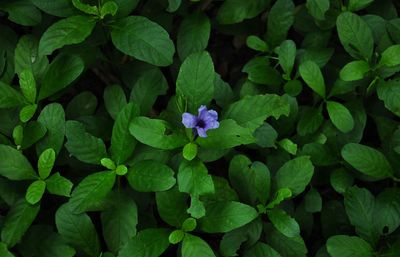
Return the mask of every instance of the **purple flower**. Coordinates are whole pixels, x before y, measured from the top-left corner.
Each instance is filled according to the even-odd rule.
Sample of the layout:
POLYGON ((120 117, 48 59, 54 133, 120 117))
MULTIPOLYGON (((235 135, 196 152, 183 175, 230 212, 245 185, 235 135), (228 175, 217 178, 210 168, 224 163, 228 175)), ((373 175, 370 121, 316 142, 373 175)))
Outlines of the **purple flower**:
POLYGON ((216 111, 212 110, 207 110, 206 106, 202 105, 198 110, 198 116, 193 115, 189 113, 183 113, 182 116, 182 122, 186 128, 193 128, 195 133, 196 135, 196 133, 201 137, 207 137, 206 131, 210 129, 215 129, 219 127, 218 117, 218 113, 216 111))

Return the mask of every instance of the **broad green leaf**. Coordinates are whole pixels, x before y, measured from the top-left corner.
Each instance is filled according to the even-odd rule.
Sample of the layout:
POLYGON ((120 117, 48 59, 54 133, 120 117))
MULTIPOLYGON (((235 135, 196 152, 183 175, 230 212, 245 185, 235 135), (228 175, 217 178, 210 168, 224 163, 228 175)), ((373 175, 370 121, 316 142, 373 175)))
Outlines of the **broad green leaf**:
POLYGON ((284 40, 285 40, 288 32, 291 26, 293 25, 294 21, 295 6, 292 0, 278 0, 272 7, 268 15, 267 28, 267 33, 266 37, 268 42, 270 46, 274 47, 280 44, 284 40))
POLYGON ((47 130, 43 125, 36 121, 30 121, 32 122, 28 122, 24 128, 24 137, 21 145, 21 149, 23 149, 23 150, 28 148, 45 136, 47 130))
POLYGON ((55 161, 56 155, 55 151, 51 148, 50 148, 41 153, 40 157, 39 155, 38 166, 38 172, 41 179, 45 179, 49 176, 51 171, 53 168, 55 161))
POLYGON ((63 177, 57 172, 47 179, 46 180, 47 190, 52 194, 61 196, 70 197, 70 195, 73 185, 73 183, 69 180, 67 178, 63 177))
POLYGON ((135 237, 130 239, 120 251, 118 257, 130 257, 134 256, 153 257, 158 257, 168 248, 169 244, 169 231, 166 229, 158 228, 151 228, 140 231, 135 237))
POLYGON ((353 236, 341 235, 335 235, 337 236, 330 237, 327 242, 327 250, 331 257, 371 257, 375 256, 374 252, 371 246, 361 238, 353 236))
POLYGON ((284 40, 276 50, 278 54, 279 62, 280 65, 287 76, 287 79, 289 79, 293 68, 296 56, 296 44, 291 40, 284 40))
POLYGON ((120 112, 114 124, 112 132, 110 152, 112 158, 116 165, 123 164, 132 154, 136 145, 136 141, 134 137, 130 134, 129 129, 130 121, 135 117, 139 116, 139 109, 137 105, 133 102, 126 105, 120 112))
POLYGON ((19 75, 19 82, 21 90, 21 91, 26 99, 31 103, 35 103, 37 90, 36 88, 36 84, 34 76, 31 70, 23 70, 19 75))
POLYGON ((274 196, 272 200, 266 207, 267 208, 271 209, 278 205, 286 199, 292 197, 292 193, 290 189, 288 188, 281 188, 279 189, 278 189, 274 196))
POLYGON ((325 98, 326 91, 325 86, 324 78, 320 69, 316 63, 312 61, 307 61, 302 63, 299 67, 299 72, 302 78, 311 89, 323 98, 325 98))
POLYGON ((187 194, 179 192, 177 186, 167 191, 160 192, 156 192, 156 200, 158 213, 163 221, 164 221, 170 225, 176 227, 180 227, 185 219, 189 216, 186 211, 188 207, 187 206, 187 198, 188 198, 187 194))
POLYGON ((130 96, 130 100, 135 102, 140 108, 140 112, 143 116, 149 114, 151 110, 159 95, 165 95, 167 91, 168 87, 168 83, 163 74, 159 69, 152 69, 145 72, 139 77, 134 86, 131 92, 130 96))
POLYGON ((37 104, 30 104, 32 105, 28 105, 22 108, 19 114, 20 121, 24 123, 28 122, 34 115, 37 109, 37 104))
POLYGON ((167 32, 161 26, 145 17, 139 16, 129 16, 124 18, 113 24, 113 29, 111 33, 112 42, 120 51, 137 59, 158 66, 167 66, 171 64, 175 50, 174 45, 167 32))
POLYGON ((40 208, 40 204, 32 205, 26 202, 24 198, 19 200, 12 206, 5 219, 3 227, 1 233, 1 239, 10 249, 17 244, 35 219, 38 213, 40 208))
POLYGON ((348 171, 344 169, 338 169, 334 171, 333 171, 330 176, 330 182, 333 188, 339 193, 344 194, 347 189, 353 185, 354 179, 351 173, 348 171))
POLYGON ((10 86, 0 81, 0 108, 9 108, 22 106, 27 103, 27 101, 17 90, 10 86))
POLYGON ((312 188, 305 196, 304 200, 305 204, 305 209, 306 211, 311 213, 320 212, 322 209, 322 198, 318 191, 314 188, 312 188))
POLYGON ((67 142, 64 144, 70 154, 79 160, 86 163, 95 164, 100 164, 101 159, 107 156, 106 149, 104 143, 101 139, 96 137, 86 132, 83 124, 76 121, 66 121, 66 132, 67 142))
POLYGON ((152 119, 145 117, 135 117, 131 122, 129 128, 130 133, 140 142, 147 145, 157 148, 166 150, 173 149, 183 146, 187 143, 186 138, 182 135, 170 132, 170 125, 166 121, 157 119, 152 119))
POLYGON ((0 256, 5 257, 15 257, 15 255, 14 255, 7 249, 7 245, 5 243, 1 242, 0 243, 0 256))
POLYGON ((368 146, 363 145, 354 143, 349 143, 342 148, 341 152, 342 158, 357 170, 367 175, 377 179, 384 179, 393 176, 393 171, 390 164, 386 158, 384 154, 377 150, 368 146))
POLYGON ((33 168, 26 157, 20 152, 14 148, 10 146, 4 145, 0 145, 0 175, 1 175, 11 180, 31 180, 37 177, 33 168))
POLYGON ((205 50, 208 44, 211 30, 211 25, 209 19, 205 14, 200 12, 197 12, 185 17, 181 24, 180 24, 177 36, 177 49, 179 57, 183 61, 191 54, 197 52, 205 50))
POLYGON ((246 257, 281 257, 281 256, 278 252, 268 245, 264 243, 260 242, 259 242, 245 252, 243 256, 246 257))
POLYGON ((370 28, 365 21, 356 14, 349 12, 342 12, 338 17, 336 22, 338 34, 340 40, 343 46, 348 53, 353 57, 357 59, 361 59, 370 60, 373 50, 374 43, 373 38, 372 32, 370 28))
POLYGON ((41 199, 45 191, 46 187, 46 182, 45 182, 42 180, 36 180, 38 181, 34 181, 28 188, 26 192, 25 198, 27 202, 33 205, 39 202, 41 199))
POLYGON ((382 54, 381 58, 379 62, 379 65, 382 66, 390 67, 400 65, 400 62, 398 58, 397 58, 400 54, 400 46, 399 44, 397 45, 393 45, 387 48, 382 54))
POLYGON ((110 191, 111 191, 115 181, 116 175, 114 171, 105 171, 101 172, 97 172, 85 177, 77 186, 72 193, 71 197, 69 201, 69 208, 75 213, 81 213, 90 210, 91 207, 105 198, 110 191))
POLYGON ((258 215, 256 210, 250 206, 238 202, 232 201, 221 201, 212 203, 206 205, 206 216, 199 220, 201 230, 208 233, 224 233, 230 231, 234 229, 242 226, 250 222, 255 219, 258 215))
POLYGON ((270 186, 270 172, 267 166, 260 162, 256 162, 252 163, 250 159, 243 155, 236 155, 231 161, 229 167, 229 179, 232 186, 236 191, 240 197, 243 202, 253 205, 257 203, 265 204, 269 196, 270 186))
POLYGON ((186 234, 183 240, 182 247, 181 252, 182 250, 182 257, 215 257, 215 255, 213 251, 206 241, 205 241, 199 237, 188 234, 186 234))
POLYGON ((43 11, 47 13, 55 16, 64 17, 68 17, 73 15, 78 12, 77 11, 72 4, 72 1, 68 0, 31 0, 32 3, 37 7, 43 11))
POLYGON ((375 0, 349 0, 348 7, 349 10, 352 11, 357 11, 362 9, 366 7, 371 4, 375 0))
POLYGON ((40 23, 42 18, 41 13, 30 1, 24 0, 17 0, 11 1, 3 2, 0 7, 2 9, 8 13, 8 19, 13 22, 21 25, 28 26, 34 26, 40 23))
POLYGON ((201 161, 197 160, 191 161, 182 161, 179 167, 179 171, 177 176, 179 191, 182 192, 188 193, 194 196, 198 196, 203 195, 210 194, 214 193, 214 186, 212 178, 208 173, 208 171, 206 167, 201 161))
POLYGON ((308 10, 308 11, 315 19, 320 20, 325 20, 325 16, 326 12, 330 9, 330 1, 328 0, 307 0, 306 6, 308 10))
POLYGON ((248 75, 248 80, 257 84, 272 86, 276 86, 280 85, 282 81, 281 76, 277 70, 271 66, 269 61, 267 57, 256 57, 252 59, 242 68, 242 72, 247 73, 248 75))
POLYGON ((261 126, 256 129, 253 134, 256 139, 256 144, 264 148, 270 147, 274 147, 277 139, 278 138, 278 134, 276 130, 269 124, 265 122, 261 126))
POLYGON ((212 99, 214 95, 214 84, 215 74, 213 62, 208 52, 203 51, 189 55, 182 64, 180 68, 176 83, 176 92, 186 100, 188 107, 188 111, 192 113, 196 112, 200 105, 207 105, 212 99))
POLYGON ((308 252, 304 241, 301 236, 292 237, 290 238, 285 236, 277 230, 270 224, 264 228, 265 232, 268 236, 266 238, 267 243, 274 249, 282 255, 280 256, 289 257, 306 257, 308 252))
POLYGON ((67 119, 74 119, 72 120, 78 119, 83 116, 89 116, 94 114, 98 105, 98 101, 96 96, 91 92, 87 91, 84 91, 79 94, 75 96, 72 99, 68 104, 65 111, 67 119))
POLYGON ((327 101, 327 109, 330 119, 332 122, 341 132, 346 133, 350 132, 354 127, 354 120, 350 112, 345 106, 340 103, 333 101, 327 101))
POLYGON ((124 17, 132 13, 132 11, 136 8, 140 1, 141 0, 114 0, 114 2, 116 2, 118 6, 118 8, 117 17, 122 18, 120 17, 124 17))
POLYGON ((52 103, 44 107, 41 112, 37 120, 47 131, 46 135, 36 144, 36 150, 38 155, 47 149, 52 148, 56 153, 58 155, 63 145, 65 133, 65 114, 63 108, 60 104, 56 103, 52 103))
POLYGON ((365 75, 370 69, 369 65, 366 61, 362 60, 357 60, 346 64, 341 70, 339 76, 340 74, 340 78, 344 81, 354 81, 363 79, 365 75))
POLYGON ((39 45, 39 55, 48 55, 52 54, 54 50, 58 49, 66 45, 77 44, 83 42, 91 33, 97 21, 93 18, 94 17, 77 15, 78 16, 72 16, 65 19, 60 20, 52 24, 43 34, 40 40, 39 45))
POLYGON ((107 245, 112 252, 117 253, 132 237, 136 235, 136 226, 138 222, 138 218, 137 207, 135 201, 124 194, 126 192, 117 192, 112 197, 112 203, 109 209, 101 213, 101 218, 104 236, 107 245))
POLYGON ((38 97, 38 100, 42 100, 58 92, 66 87, 79 77, 79 75, 83 72, 84 68, 84 62, 80 57, 76 56, 62 55, 58 55, 52 62, 48 68, 41 85, 38 97))
POLYGON ((73 246, 81 250, 87 254, 92 257, 98 257, 100 254, 100 244, 98 235, 94 225, 91 220, 89 216, 85 213, 79 214, 74 214, 72 209, 69 204, 63 204, 57 211, 55 217, 55 221, 57 229, 59 233, 64 239, 68 243, 73 246))
POLYGON ((377 224, 377 228, 381 234, 390 234, 394 232, 400 225, 400 192, 399 188, 391 187, 393 188, 385 188, 383 192, 378 195, 375 202, 376 204, 374 215, 374 220, 375 218, 377 224))
POLYGON ((164 164, 156 162, 152 160, 146 160, 139 162, 130 167, 127 177, 128 181, 132 188, 140 192, 152 192, 165 191, 171 188, 175 185, 176 181, 174 177, 174 172, 171 168, 164 164))
POLYGON ((105 88, 103 95, 105 107, 110 115, 114 120, 116 120, 118 115, 121 111, 127 104, 127 101, 125 93, 122 87, 118 85, 112 85, 105 88))
POLYGON ((167 11, 169 12, 173 12, 177 11, 181 4, 181 0, 168 0, 168 6, 167 11))
POLYGON ((383 101, 385 105, 386 108, 395 114, 400 118, 400 80, 398 79, 394 79, 392 80, 386 81, 380 80, 380 81, 377 86, 377 92, 379 99, 383 101))
POLYGON ((322 114, 322 107, 318 107, 320 108, 309 108, 304 110, 302 115, 297 125, 297 132, 301 135, 303 136, 309 134, 315 133, 322 124, 324 120, 324 118, 322 114))
POLYGON ((300 232, 300 228, 299 225, 294 218, 290 217, 286 212, 280 209, 271 209, 273 210, 268 210, 267 213, 269 219, 278 231, 279 231, 284 235, 288 237, 292 237, 299 236, 300 232))
POLYGON ((311 162, 309 156, 302 156, 291 160, 287 162, 277 171, 276 176, 276 184, 278 189, 283 188, 288 188, 292 191, 293 195, 297 195, 304 191, 306 187, 310 182, 314 172, 314 167, 311 162))
POLYGON ((231 104, 226 110, 223 114, 224 119, 232 119, 236 121, 239 125, 244 127, 249 128, 253 131, 257 128, 261 126, 268 117, 272 116, 277 119, 282 115, 288 116, 290 111, 290 106, 287 98, 283 97, 273 94, 267 94, 263 95, 247 96, 240 100, 231 104))
POLYGON ((359 188, 355 186, 355 187, 348 188, 344 195, 344 203, 347 215, 352 225, 355 226, 356 232, 361 237, 366 240, 373 245, 376 243, 379 237, 379 232, 376 225, 376 220, 374 219, 375 199, 374 197, 367 189, 359 188))
POLYGON ((237 0, 226 0, 218 10, 217 19, 219 23, 224 24, 232 24, 241 22, 246 19, 250 19, 256 16, 262 12, 268 5, 270 1, 264 0, 245 1, 237 0))

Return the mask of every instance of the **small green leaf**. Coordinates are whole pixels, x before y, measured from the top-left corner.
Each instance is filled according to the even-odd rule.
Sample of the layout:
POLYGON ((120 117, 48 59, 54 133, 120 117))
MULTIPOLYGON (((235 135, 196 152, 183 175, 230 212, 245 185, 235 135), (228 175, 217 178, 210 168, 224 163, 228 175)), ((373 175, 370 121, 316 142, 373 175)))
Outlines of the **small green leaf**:
POLYGON ((371 246, 361 238, 353 236, 341 235, 335 235, 337 236, 330 237, 327 242, 327 250, 331 257, 371 257, 375 256, 374 252, 371 246))
POLYGON ((24 137, 24 128, 20 125, 18 125, 13 129, 12 136, 14 140, 15 145, 19 146, 20 145, 22 144, 24 137))
POLYGON ((23 95, 22 95, 16 90, 12 87, 0 81, 0 108, 9 108, 22 106, 26 104, 27 102, 23 95))
POLYGON ((56 155, 55 151, 51 148, 49 148, 42 152, 40 156, 39 155, 38 165, 38 169, 39 175, 41 179, 45 179, 49 176, 51 171, 53 168, 55 161, 56 155))
POLYGON ((288 237, 294 237, 299 236, 300 232, 300 228, 296 220, 291 217, 284 211, 280 209, 271 209, 273 210, 268 210, 267 213, 268 217, 277 230, 281 232, 284 235, 288 237))
POLYGON ((323 98, 325 98, 326 91, 325 86, 324 78, 322 74, 320 69, 316 63, 312 61, 307 61, 302 63, 299 67, 299 71, 301 76, 306 83, 309 87, 323 98))
POLYGON ((349 0, 348 9, 351 11, 357 11, 362 9, 366 7, 371 4, 375 0, 349 0))
POLYGON ((118 10, 118 6, 116 2, 112 1, 107 1, 109 2, 104 3, 101 8, 100 14, 100 18, 103 19, 104 19, 105 16, 109 14, 112 16, 114 16, 116 15, 118 10))
POLYGON ((273 200, 265 207, 271 209, 278 205, 283 201, 288 198, 292 197, 292 191, 288 188, 280 188, 275 194, 273 200))
POLYGON ((45 191, 46 187, 46 182, 45 182, 41 180, 36 180, 38 181, 34 181, 28 188, 26 193, 25 198, 27 202, 33 205, 39 202, 41 199, 45 191))
POLYGON ((356 169, 361 172, 367 175, 377 179, 384 179, 393 176, 393 171, 391 166, 384 154, 377 150, 368 146, 363 145, 354 143, 349 143, 342 148, 341 154, 344 160, 356 169))
POLYGON ((181 4, 181 0, 168 0, 168 6, 167 11, 170 12, 175 12, 179 8, 181 4))
POLYGON ((196 157, 198 150, 198 146, 194 143, 189 143, 185 145, 183 149, 183 156, 186 160, 190 161, 194 159, 196 157))
POLYGON ((268 44, 273 47, 279 45, 282 41, 286 39, 288 31, 293 24, 295 19, 295 6, 292 0, 277 0, 274 4, 270 10, 268 17, 267 24, 267 33, 266 37, 268 40, 268 44))
POLYGON ((305 195, 304 202, 305 200, 305 209, 306 211, 311 213, 320 212, 322 209, 322 200, 321 196, 317 190, 313 188, 305 195))
POLYGON ((345 106, 340 103, 333 101, 327 101, 327 110, 330 118, 332 122, 341 132, 346 133, 350 132, 354 127, 354 120, 350 112, 345 106))
POLYGON ((341 70, 339 76, 340 74, 340 78, 344 81, 354 81, 363 79, 365 75, 370 69, 369 65, 366 61, 362 60, 357 60, 359 61, 353 61, 349 63, 346 64, 341 70))
POLYGON ((14 148, 10 146, 4 145, 0 145, 0 175, 1 175, 11 180, 29 180, 37 178, 37 176, 33 168, 29 162, 23 154, 14 148))
POLYGON ((400 80, 398 79, 394 79, 388 81, 380 80, 377 86, 377 91, 379 99, 383 101, 385 105, 386 108, 395 114, 399 117, 400 117, 400 80))
POLYGON ((325 20, 325 15, 328 10, 329 10, 330 6, 330 1, 328 0, 307 0, 306 6, 308 10, 308 11, 315 19, 320 20, 325 20))
POLYGON ((73 185, 73 183, 69 180, 67 178, 63 177, 57 172, 47 179, 46 180, 47 190, 52 194, 61 196, 70 197, 70 195, 73 185))
POLYGON ((164 251, 168 248, 169 244, 169 237, 170 231, 166 229, 157 228, 146 229, 141 231, 134 237, 128 241, 125 245, 119 252, 118 257, 130 257, 139 255, 140 256, 153 257, 157 257, 161 256, 164 251))
POLYGON ((101 165, 106 168, 110 170, 114 170, 116 169, 116 165, 115 165, 114 161, 109 158, 102 158, 100 161, 101 165))
POLYGON ((175 230, 169 235, 169 239, 168 237, 170 243, 172 244, 176 244, 180 243, 183 239, 185 235, 185 231, 184 233, 183 231, 178 229, 179 230, 175 230))
POLYGON ((339 193, 344 194, 347 189, 353 185, 354 179, 350 172, 344 169, 338 169, 334 171, 333 171, 330 176, 330 182, 333 188, 339 193))
POLYGON ((72 3, 74 7, 83 12, 87 14, 89 14, 97 16, 99 14, 98 7, 96 6, 92 6, 88 4, 80 2, 82 1, 80 0, 72 0, 72 3))
POLYGON ((268 4, 268 1, 264 0, 245 1, 245 2, 238 0, 226 0, 218 10, 217 21, 222 24, 232 24, 241 22, 245 19, 249 19, 254 17, 263 11, 268 4))
POLYGON ((35 103, 36 99, 36 96, 37 92, 35 79, 33 74, 31 70, 23 70, 19 75, 19 80, 21 91, 26 99, 31 103, 35 103))
POLYGON ((128 168, 124 165, 120 164, 122 165, 118 165, 115 171, 117 175, 122 176, 126 175, 128 171, 128 168))
POLYGON ((187 214, 188 212, 192 217, 197 219, 201 218, 205 216, 206 212, 204 204, 199 198, 198 196, 192 195, 191 196, 190 206, 187 210, 187 214))
POLYGON ((182 257, 215 257, 215 255, 211 247, 204 240, 199 237, 188 234, 186 234, 183 240, 182 247, 182 257))
POLYGON ((7 245, 5 243, 1 242, 0 243, 0 256, 5 257, 15 257, 15 255, 13 255, 9 250, 8 252, 7 245))
POLYGON ((20 117, 21 122, 25 123, 29 121, 34 115, 37 109, 37 104, 30 104, 32 105, 28 105, 22 108, 19 114, 19 119, 20 117))
POLYGON ((114 120, 116 120, 118 115, 121 111, 127 104, 127 100, 124 91, 121 86, 117 85, 110 85, 112 86, 107 86, 104 91, 103 95, 105 107, 110 115, 114 120))
POLYGON ((188 207, 187 208, 187 203, 188 195, 184 193, 179 192, 177 185, 171 189, 167 191, 160 192, 156 192, 156 197, 157 209, 160 216, 163 221, 170 225, 174 227, 180 227, 184 221, 188 216, 186 211, 188 207))
POLYGON ((399 58, 397 58, 400 54, 400 44, 396 45, 393 45, 387 48, 382 54, 381 58, 379 62, 379 66, 393 67, 394 66, 400 65, 400 63, 399 58))
POLYGON ((181 165, 179 166, 179 170, 177 178, 178 180, 179 191, 188 193, 194 196, 197 196, 214 193, 214 185, 211 177, 208 173, 208 171, 206 167, 201 161, 197 160, 190 161, 192 162, 186 161, 182 161, 181 165))
POLYGON ((278 53, 279 63, 288 78, 290 78, 291 73, 293 68, 296 56, 296 44, 291 40, 284 40, 277 49, 276 52, 278 53))
POLYGON ((297 144, 296 144, 289 139, 287 138, 285 138, 278 142, 279 146, 281 146, 284 150, 293 155, 296 155, 297 151, 297 144))
POLYGON ((268 51, 268 46, 266 42, 257 36, 253 35, 250 35, 246 40, 246 45, 250 48, 257 51, 264 52, 268 51))
POLYGON ((197 223, 196 219, 192 218, 188 218, 183 222, 182 226, 182 230, 186 232, 190 232, 194 230, 196 228, 197 224, 197 223))

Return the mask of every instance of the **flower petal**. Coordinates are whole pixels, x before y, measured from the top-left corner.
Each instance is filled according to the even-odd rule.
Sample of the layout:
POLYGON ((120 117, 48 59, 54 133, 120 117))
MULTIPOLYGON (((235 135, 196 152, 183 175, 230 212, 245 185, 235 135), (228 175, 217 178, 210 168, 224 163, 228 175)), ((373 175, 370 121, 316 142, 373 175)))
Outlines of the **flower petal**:
POLYGON ((197 131, 197 132, 199 136, 204 138, 207 137, 206 130, 203 128, 196 127, 197 131))
POLYGON ((182 116, 182 121, 183 125, 187 128, 194 128, 196 126, 197 122, 197 117, 189 113, 183 113, 182 116))
POLYGON ((204 119, 208 112, 207 107, 205 105, 201 105, 198 110, 198 116, 200 119, 204 119))

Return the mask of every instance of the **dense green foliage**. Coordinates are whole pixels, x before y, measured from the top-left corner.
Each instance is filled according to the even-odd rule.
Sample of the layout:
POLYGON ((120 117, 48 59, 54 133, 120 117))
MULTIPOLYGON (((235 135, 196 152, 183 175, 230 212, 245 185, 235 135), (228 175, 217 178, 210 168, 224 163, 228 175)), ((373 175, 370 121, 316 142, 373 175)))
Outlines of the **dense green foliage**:
POLYGON ((0 0, 0 257, 147 257, 170 256, 193 257, 241 256, 248 257, 400 257, 400 37, 400 2, 396 0, 86 0, 0 0))

